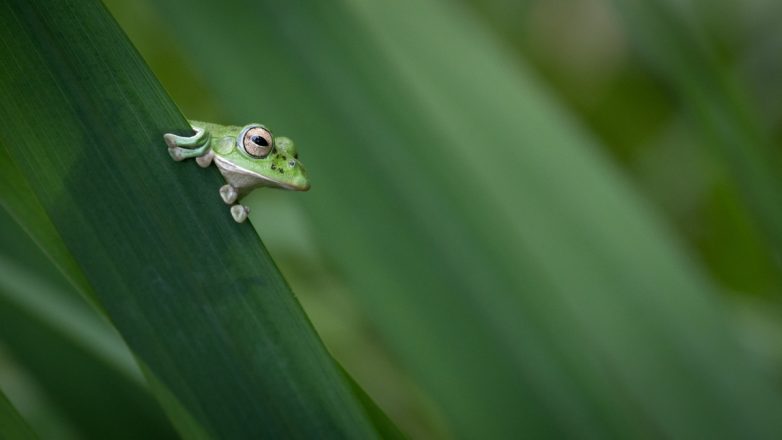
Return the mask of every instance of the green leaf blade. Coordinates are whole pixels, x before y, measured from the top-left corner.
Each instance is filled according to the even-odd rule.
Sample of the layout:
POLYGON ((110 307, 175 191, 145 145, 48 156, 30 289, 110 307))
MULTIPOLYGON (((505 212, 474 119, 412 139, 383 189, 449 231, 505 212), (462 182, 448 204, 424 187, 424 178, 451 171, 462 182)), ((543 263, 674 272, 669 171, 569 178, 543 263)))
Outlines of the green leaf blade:
POLYGON ((0 390, 0 437, 17 440, 37 439, 37 437, 22 418, 6 397, 4 393, 0 390))
MULTIPOLYGON (((738 76, 735 67, 718 56, 717 49, 709 37, 704 21, 709 12, 719 13, 724 5, 717 7, 708 2, 688 2, 679 6, 667 1, 653 2, 632 0, 616 2, 616 7, 633 42, 663 79, 683 98, 684 107, 706 146, 728 172, 752 218, 768 241, 770 250, 778 258, 782 251, 782 205, 778 201, 782 181, 777 154, 770 133, 770 128, 763 125, 763 120, 738 76)), ((781 272, 777 263, 777 273, 781 272)))
POLYGON ((0 255, 0 321, 4 322, 0 329, 0 341, 7 352, 32 376, 51 402, 67 417, 77 432, 88 438, 176 438, 175 432, 146 388, 143 378, 134 368, 133 360, 125 350, 119 359, 113 353, 123 345, 97 316, 84 316, 84 311, 91 313, 86 307, 80 309, 67 302, 61 293, 53 294, 51 286, 44 286, 28 272, 0 255), (47 301, 47 307, 40 307, 40 301, 47 301))
POLYGON ((45 2, 13 2, 1 5, 0 58, 11 61, 0 77, 4 99, 0 107, 0 140, 25 175, 58 232, 129 347, 211 436, 254 438, 265 436, 371 438, 377 435, 363 409, 318 338, 257 236, 248 225, 236 225, 216 194, 221 182, 215 170, 202 171, 194 163, 172 163, 161 138, 164 132, 186 129, 187 124, 99 2, 63 1, 45 2))

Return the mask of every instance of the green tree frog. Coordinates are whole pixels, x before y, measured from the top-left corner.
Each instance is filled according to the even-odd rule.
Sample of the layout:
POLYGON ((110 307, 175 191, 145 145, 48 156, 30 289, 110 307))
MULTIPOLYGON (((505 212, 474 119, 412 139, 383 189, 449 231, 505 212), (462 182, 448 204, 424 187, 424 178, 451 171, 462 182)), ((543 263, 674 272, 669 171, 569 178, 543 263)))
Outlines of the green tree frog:
POLYGON ((285 137, 274 137, 269 129, 262 125, 255 123, 243 126, 227 126, 191 120, 190 124, 195 132, 194 136, 184 137, 169 133, 163 135, 171 157, 177 162, 194 157, 199 166, 205 168, 214 163, 227 182, 219 190, 220 197, 226 204, 231 205, 230 212, 235 221, 240 223, 246 220, 250 208, 236 202, 252 190, 259 187, 270 187, 298 191, 307 191, 310 187, 305 171, 298 159, 298 154, 292 141, 285 137))

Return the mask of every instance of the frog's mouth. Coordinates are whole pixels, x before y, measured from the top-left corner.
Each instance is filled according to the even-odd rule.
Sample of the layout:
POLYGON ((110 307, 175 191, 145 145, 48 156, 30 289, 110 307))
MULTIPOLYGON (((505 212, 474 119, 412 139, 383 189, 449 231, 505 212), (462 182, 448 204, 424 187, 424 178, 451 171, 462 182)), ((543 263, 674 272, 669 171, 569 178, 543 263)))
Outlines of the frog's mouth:
POLYGON ((280 188, 293 191, 309 191, 310 185, 306 178, 299 176, 293 183, 283 182, 273 180, 254 171, 249 170, 227 161, 215 155, 214 161, 221 173, 225 178, 228 183, 241 190, 248 190, 259 187, 265 187, 280 188))
POLYGON ((309 182, 305 179, 303 183, 299 185, 290 184, 279 182, 273 182, 279 187, 288 190, 304 192, 309 190, 311 186, 309 182))

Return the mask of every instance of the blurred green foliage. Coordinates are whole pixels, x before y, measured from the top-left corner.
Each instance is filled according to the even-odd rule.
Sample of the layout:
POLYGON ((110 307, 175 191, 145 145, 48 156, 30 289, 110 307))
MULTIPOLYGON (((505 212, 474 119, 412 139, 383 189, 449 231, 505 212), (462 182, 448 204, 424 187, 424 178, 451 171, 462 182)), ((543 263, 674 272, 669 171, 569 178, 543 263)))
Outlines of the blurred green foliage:
POLYGON ((16 410, 7 399, 5 395, 0 392, 0 433, 4 438, 27 439, 31 439, 36 438, 24 420, 21 418, 16 410))
MULTIPOLYGON (((779 433, 782 316, 778 311, 782 291, 779 145, 782 141, 782 4, 769 0, 690 1, 580 0, 345 1, 332 3, 231 0, 195 3, 175 0, 104 1, 183 112, 191 118, 236 123, 260 121, 296 141, 314 186, 306 195, 259 191, 250 196, 251 220, 332 353, 403 430, 415 438, 504 438, 513 436, 778 438, 779 433)), ((56 410, 57 395, 7 340, 0 368, 26 370, 56 410)), ((14 403, 35 392, 13 389, 12 379, 0 382, 14 403)), ((66 429, 89 433, 75 417, 60 414, 66 429)), ((48 277, 46 263, 37 260, 25 269, 48 277)))

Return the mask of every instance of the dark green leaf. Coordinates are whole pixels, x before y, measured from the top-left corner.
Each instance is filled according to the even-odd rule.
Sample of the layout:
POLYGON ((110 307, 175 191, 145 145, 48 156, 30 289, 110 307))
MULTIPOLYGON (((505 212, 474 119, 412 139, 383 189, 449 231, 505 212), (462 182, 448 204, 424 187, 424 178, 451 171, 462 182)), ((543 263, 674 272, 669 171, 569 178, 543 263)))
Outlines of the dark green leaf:
POLYGON ((18 440, 33 439, 37 438, 26 423, 7 399, 5 395, 0 390, 0 438, 18 440))
POLYGON ((17 223, 23 227, 25 231, 48 256, 51 260, 81 293, 85 294, 87 299, 98 307, 91 289, 80 268, 63 243, 61 238, 26 180, 9 156, 6 148, 0 143, 0 205, 10 214, 14 216, 17 223))
POLYGON ((0 140, 27 180, 60 236, 111 319, 137 357, 209 435, 218 437, 301 436, 368 438, 377 435, 364 410, 324 348, 250 225, 236 225, 216 194, 221 182, 215 170, 202 171, 192 163, 174 163, 169 159, 161 135, 188 125, 98 1, 51 1, 13 1, 0 4, 0 57, 5 65, 0 77, 0 140))
MULTIPOLYGON (((33 273, 8 259, 9 255, 0 255, 0 338, 1 345, 35 380, 47 397, 69 420, 74 429, 86 438, 174 438, 175 434, 159 407, 146 390, 146 384, 119 336, 73 293, 60 292, 59 288, 41 280, 33 273)), ((6 229, 7 223, 2 220, 3 232, 13 232, 19 237, 26 238, 19 230, 6 229)))
MULTIPOLYGON (((65 402, 75 393, 68 386, 80 387, 79 395, 93 394, 99 396, 76 407, 66 404, 62 410, 81 426, 77 428, 82 432, 102 429, 101 422, 122 426, 115 417, 128 416, 137 421, 150 414, 135 414, 134 410, 118 410, 117 415, 109 412, 95 420, 95 425, 82 411, 93 411, 93 406, 105 411, 100 402, 105 388, 97 381, 86 383, 81 381, 63 380, 59 372, 60 364, 79 358, 85 363, 78 368, 85 371, 100 371, 101 376, 124 387, 127 393, 115 389, 111 399, 133 402, 144 398, 145 392, 126 386, 128 372, 135 380, 139 374, 126 345, 118 338, 113 338, 115 331, 97 321, 98 317, 86 309, 73 314, 72 309, 83 309, 87 306, 74 298, 78 293, 92 305, 95 311, 101 310, 92 290, 39 203, 35 195, 4 149, 0 148, 1 164, 4 173, 0 182, 0 202, 28 226, 24 232, 5 212, 0 214, 0 244, 4 255, 35 272, 37 279, 5 285, 5 292, 27 304, 27 309, 39 322, 33 326, 28 320, 19 320, 20 329, 11 324, 4 327, 7 343, 20 362, 24 363, 55 401, 65 402), (69 335, 75 340, 65 340, 55 333, 47 335, 45 328, 59 328, 64 321, 70 327, 86 330, 69 335), (36 365, 37 356, 46 354, 48 345, 53 345, 65 359, 56 364, 47 361, 36 365), (48 298, 36 289, 20 294, 23 286, 44 286, 45 291, 56 294, 54 298, 48 298), (35 336, 45 339, 30 345, 19 342, 35 336), (63 274, 77 290, 73 291, 61 282, 63 274), (47 282, 60 287, 53 289, 43 285, 47 282), (47 258, 42 258, 41 251, 45 253, 47 258)), ((182 435, 188 438, 207 438, 202 433, 203 429, 149 370, 145 368, 144 373, 151 384, 152 390, 168 412, 182 435)), ((19 276, 13 268, 6 268, 11 272, 5 278, 7 283, 19 276)), ((152 429, 162 423, 152 421, 152 429)), ((11 315, 16 316, 13 307, 9 306, 11 315)), ((146 385, 138 382, 138 388, 146 385)), ((142 413, 148 410, 140 406, 142 413)), ((164 437, 169 434, 159 431, 164 437)))

